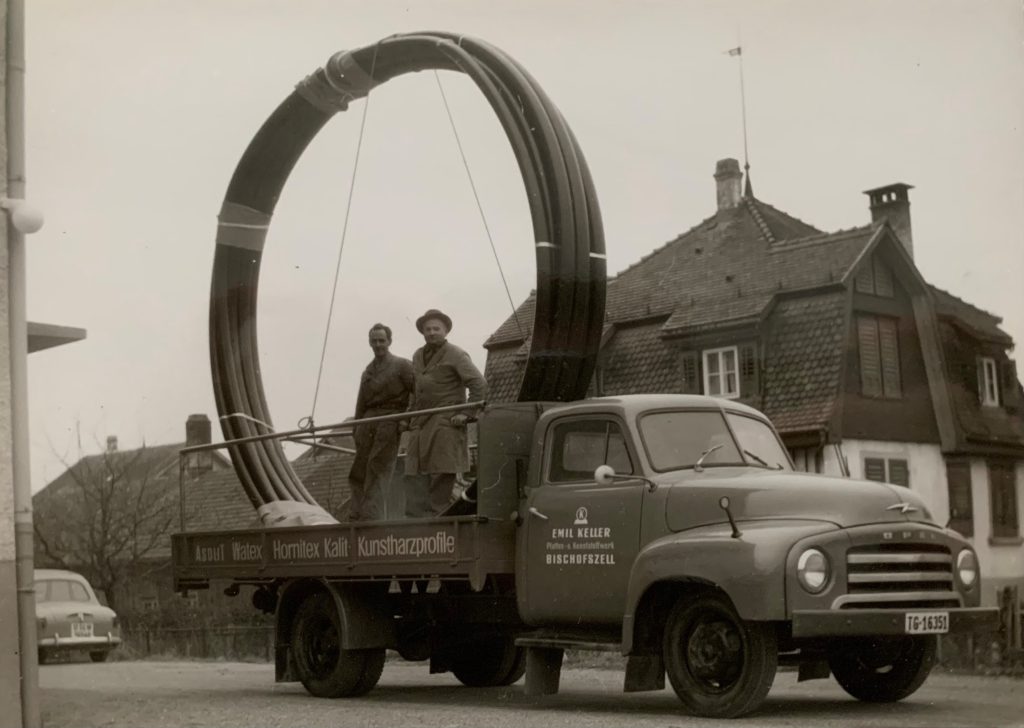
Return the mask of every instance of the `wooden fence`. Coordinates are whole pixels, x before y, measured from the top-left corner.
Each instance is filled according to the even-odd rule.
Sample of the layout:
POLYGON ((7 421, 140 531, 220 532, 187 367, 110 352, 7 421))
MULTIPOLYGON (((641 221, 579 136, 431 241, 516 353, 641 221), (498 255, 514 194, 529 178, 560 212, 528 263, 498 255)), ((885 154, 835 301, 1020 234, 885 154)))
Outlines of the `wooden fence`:
POLYGON ((130 654, 137 657, 168 656, 187 658, 240 660, 257 659, 269 661, 273 658, 274 640, 274 630, 272 626, 233 626, 155 627, 139 626, 123 629, 124 646, 130 654))

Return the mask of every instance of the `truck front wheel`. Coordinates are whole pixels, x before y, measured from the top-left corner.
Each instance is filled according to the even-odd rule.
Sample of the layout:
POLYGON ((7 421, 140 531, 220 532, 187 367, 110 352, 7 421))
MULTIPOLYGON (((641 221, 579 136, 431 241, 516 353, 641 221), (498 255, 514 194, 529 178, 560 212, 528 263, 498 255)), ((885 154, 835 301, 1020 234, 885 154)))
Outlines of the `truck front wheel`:
POLYGON ((525 650, 514 645, 514 636, 499 636, 480 640, 468 646, 451 659, 450 668, 455 677, 463 684, 470 687, 490 687, 510 685, 519 680, 525 672, 525 650))
POLYGON ((934 636, 888 638, 851 640, 835 643, 831 648, 828 661, 831 670, 840 686, 853 697, 865 702, 894 702, 909 696, 923 684, 935 663, 936 649, 936 640, 934 636))
POLYGON ((294 662, 299 679, 311 695, 327 698, 352 697, 365 694, 377 684, 382 672, 385 656, 385 649, 346 650, 341 648, 342 629, 337 607, 329 594, 319 592, 308 597, 301 605, 296 615, 292 643, 294 662))
POLYGON ((664 634, 663 653, 666 670, 674 690, 687 709, 695 715, 718 718, 732 718, 748 713, 760 705, 770 690, 777 668, 778 651, 775 631, 769 623, 743 622, 727 598, 716 594, 706 594, 696 598, 682 597, 669 614, 664 634))

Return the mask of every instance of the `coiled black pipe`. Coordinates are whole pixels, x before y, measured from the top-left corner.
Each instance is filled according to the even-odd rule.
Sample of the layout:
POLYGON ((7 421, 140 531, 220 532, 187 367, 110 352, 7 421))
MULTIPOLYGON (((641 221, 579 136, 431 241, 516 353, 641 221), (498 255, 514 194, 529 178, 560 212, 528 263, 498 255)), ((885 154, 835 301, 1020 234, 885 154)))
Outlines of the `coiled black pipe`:
MULTIPOLYGON (((301 154, 330 117, 380 84, 405 73, 432 69, 462 71, 474 81, 498 118, 513 149, 527 193, 536 246, 537 288, 531 347, 518 397, 520 401, 567 401, 584 397, 593 372, 603 324, 606 274, 602 222, 592 179, 578 144, 564 118, 536 82, 513 58, 483 41, 438 31, 394 35, 370 46, 333 55, 326 65, 302 81, 268 118, 248 146, 234 172, 221 209, 211 288, 210 345, 214 391, 224 438, 228 441, 265 433, 271 421, 259 369, 256 324, 258 279, 266 230, 284 184, 301 154)), ((243 487, 254 506, 276 500, 314 501, 288 463, 278 440, 268 440, 230 446, 229 451, 243 487)))

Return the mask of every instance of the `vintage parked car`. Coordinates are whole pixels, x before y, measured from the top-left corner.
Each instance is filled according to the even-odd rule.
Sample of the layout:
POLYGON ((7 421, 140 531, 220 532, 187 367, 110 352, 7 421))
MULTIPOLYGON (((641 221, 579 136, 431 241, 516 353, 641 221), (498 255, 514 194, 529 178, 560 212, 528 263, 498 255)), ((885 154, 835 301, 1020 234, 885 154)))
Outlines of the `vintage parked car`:
POLYGON ((55 654, 80 650, 87 651, 93 662, 104 662, 111 651, 121 643, 120 627, 114 610, 101 604, 86 578, 74 572, 62 570, 40 569, 34 571, 39 663, 44 663, 55 654))

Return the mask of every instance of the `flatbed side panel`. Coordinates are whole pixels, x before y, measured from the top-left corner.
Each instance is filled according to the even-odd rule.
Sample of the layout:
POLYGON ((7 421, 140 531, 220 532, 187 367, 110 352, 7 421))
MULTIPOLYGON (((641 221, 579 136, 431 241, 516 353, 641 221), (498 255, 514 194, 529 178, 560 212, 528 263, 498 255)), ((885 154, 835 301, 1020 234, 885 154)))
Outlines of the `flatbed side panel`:
POLYGON ((469 577, 480 583, 487 573, 513 573, 515 528, 513 522, 461 517, 361 524, 338 524, 298 527, 176 534, 171 537, 175 584, 197 583, 213 578, 254 579, 312 577, 359 579, 430 575, 469 577))

